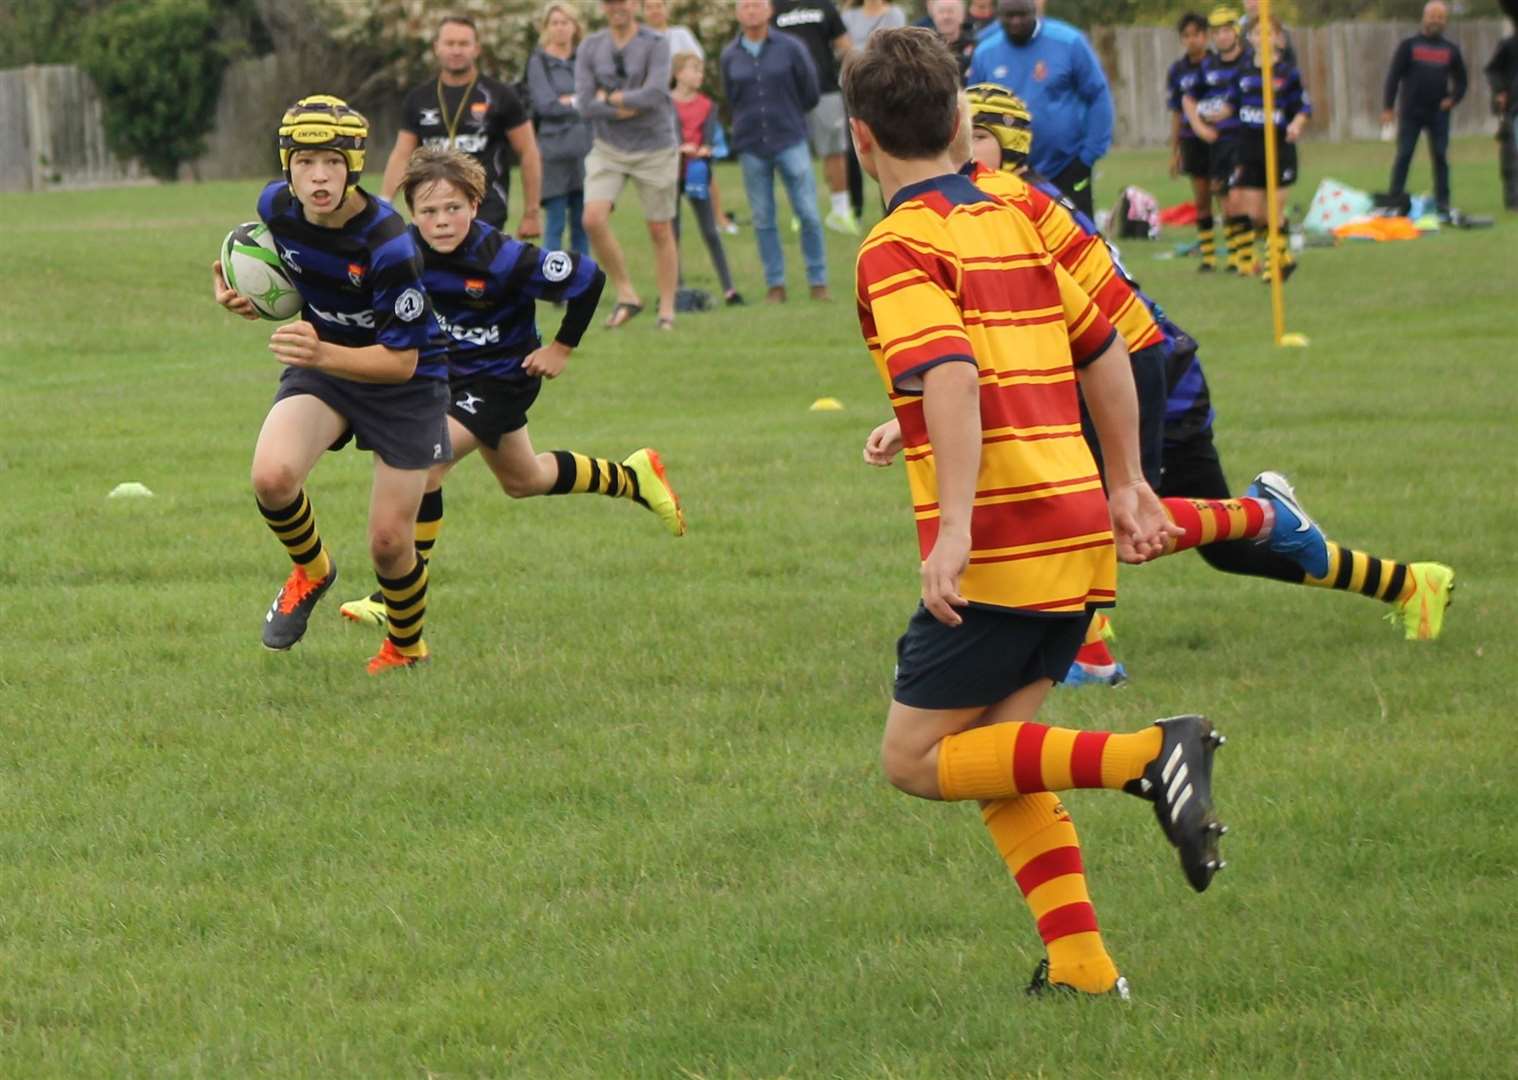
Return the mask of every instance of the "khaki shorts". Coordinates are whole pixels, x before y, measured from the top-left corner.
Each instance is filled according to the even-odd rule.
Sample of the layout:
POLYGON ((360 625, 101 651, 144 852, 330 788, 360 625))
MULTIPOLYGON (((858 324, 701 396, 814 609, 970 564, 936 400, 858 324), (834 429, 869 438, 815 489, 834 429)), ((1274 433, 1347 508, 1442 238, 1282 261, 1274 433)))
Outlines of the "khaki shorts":
POLYGON ((818 157, 826 157, 845 153, 847 148, 847 125, 843 100, 841 92, 823 93, 818 103, 807 115, 808 135, 813 153, 818 157))
POLYGON ((637 188, 645 220, 652 222, 670 221, 676 216, 679 154, 678 147, 650 151, 624 152, 597 139, 585 160, 584 201, 588 203, 596 201, 616 202, 627 180, 631 179, 637 188))

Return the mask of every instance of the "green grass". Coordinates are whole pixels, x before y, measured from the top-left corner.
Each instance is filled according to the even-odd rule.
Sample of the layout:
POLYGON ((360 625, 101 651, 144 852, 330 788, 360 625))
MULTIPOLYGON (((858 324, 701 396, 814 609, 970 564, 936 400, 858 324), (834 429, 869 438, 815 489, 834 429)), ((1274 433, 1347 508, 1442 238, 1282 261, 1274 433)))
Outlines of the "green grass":
MULTIPOLYGON (((1218 575, 1190 556, 1123 573, 1119 651, 1136 676, 1125 691, 1054 694, 1045 720, 1127 730, 1175 710, 1207 711, 1231 736, 1216 779, 1232 866, 1205 897, 1191 894, 1143 804, 1103 793, 1073 795, 1096 904, 1135 1002, 1029 1003, 1020 990, 1040 951, 1029 917, 971 809, 913 802, 888 788, 874 764, 897 636, 916 598, 915 550, 902 473, 863 467, 858 447, 887 407, 853 319, 850 244, 830 235, 835 301, 692 315, 666 336, 646 316, 616 335, 597 330, 532 413, 536 444, 620 456, 647 442, 661 447, 690 510, 691 535, 674 542, 637 508, 589 497, 508 503, 473 461, 451 478, 428 629, 436 661, 417 676, 370 681, 361 669, 377 638, 342 623, 329 599, 298 650, 274 656, 257 647, 258 621, 284 570, 247 487, 251 445, 277 375, 259 327, 229 319, 210 302, 207 267, 226 228, 253 215, 253 182, 0 197, 0 394, 4 645, 0 652, 0 1076, 1055 1077, 1494 1076, 1518 1074, 1514 694, 1518 665, 1505 630, 1514 571, 1516 222, 1394 246, 1310 250, 1288 291, 1289 327, 1312 338, 1305 352, 1271 348, 1267 290, 1235 280, 1200 280, 1162 244, 1129 244, 1127 262, 1203 346, 1232 484, 1280 467, 1336 539, 1386 555, 1451 562, 1461 587, 1439 643, 1405 643, 1371 600, 1218 575), (152 487, 153 500, 106 500, 126 480, 152 487), (844 401, 843 413, 807 411, 824 394, 844 401)), ((369 588, 363 534, 370 462, 350 451, 322 462, 310 487, 348 596, 369 588)), ((1302 203, 1322 176, 1379 187, 1388 148, 1307 146, 1302 203)), ((1455 144, 1456 200, 1470 212, 1496 213, 1495 147, 1482 139, 1455 144)), ((1129 181, 1179 200, 1157 154, 1114 154, 1097 182, 1104 201, 1129 181)), ((751 233, 727 240, 742 290, 762 295, 751 233)), ((634 266, 649 266, 637 222, 623 218, 634 266)), ((692 229, 688 277, 711 284, 692 229)), ((787 237, 795 296, 800 255, 787 237)))

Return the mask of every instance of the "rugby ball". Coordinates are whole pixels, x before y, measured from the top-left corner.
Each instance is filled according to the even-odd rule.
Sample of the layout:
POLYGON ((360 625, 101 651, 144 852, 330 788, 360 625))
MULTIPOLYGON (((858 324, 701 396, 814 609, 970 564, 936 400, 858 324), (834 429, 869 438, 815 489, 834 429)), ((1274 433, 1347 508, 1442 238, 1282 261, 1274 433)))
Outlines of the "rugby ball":
POLYGON ((302 306, 302 298, 281 261, 273 238, 266 225, 259 221, 236 226, 227 236, 222 245, 220 259, 228 286, 251 302, 256 312, 265 319, 285 320, 299 313, 302 306))

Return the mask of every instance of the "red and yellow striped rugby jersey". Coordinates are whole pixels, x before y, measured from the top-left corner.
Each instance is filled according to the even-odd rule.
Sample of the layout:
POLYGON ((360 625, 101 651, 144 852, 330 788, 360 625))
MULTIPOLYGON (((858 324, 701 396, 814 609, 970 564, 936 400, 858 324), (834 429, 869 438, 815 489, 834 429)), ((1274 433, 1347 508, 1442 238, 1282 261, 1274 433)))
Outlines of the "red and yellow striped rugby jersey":
POLYGON ((1121 334, 1130 354, 1164 342, 1165 338, 1135 282, 1123 270, 1101 233, 1084 215, 1062 204, 1057 191, 1002 170, 993 170, 972 161, 970 176, 976 187, 1013 204, 1031 220, 1050 251, 1121 334))
POLYGON ((949 174, 903 188, 860 248, 856 269, 856 293, 862 332, 901 424, 905 463, 923 558, 938 538, 939 512, 935 466, 922 406, 921 375, 942 362, 971 361, 979 372, 982 445, 971 524, 971 555, 960 593, 975 605, 1044 613, 1078 613, 1115 599, 1116 565, 1107 505, 1095 463, 1082 436, 1074 367, 1097 358, 1115 338, 1114 328, 1048 252, 1031 223, 1017 210, 979 190, 963 175, 949 174))

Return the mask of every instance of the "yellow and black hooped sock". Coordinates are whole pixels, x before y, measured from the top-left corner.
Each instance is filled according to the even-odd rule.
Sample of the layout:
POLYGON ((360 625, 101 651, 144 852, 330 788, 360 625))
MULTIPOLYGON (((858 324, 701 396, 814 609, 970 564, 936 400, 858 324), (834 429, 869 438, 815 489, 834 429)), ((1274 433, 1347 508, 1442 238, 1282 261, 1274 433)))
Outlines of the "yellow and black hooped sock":
POLYGON ((1246 216, 1240 218, 1238 240, 1239 261, 1238 265, 1240 273, 1247 275, 1254 273, 1256 265, 1256 246, 1257 232, 1252 220, 1246 216))
POLYGON ((330 573, 331 563, 323 545, 314 517, 314 511, 303 488, 295 501, 282 509, 271 509, 258 502, 259 509, 267 525, 284 546, 292 561, 305 569, 307 577, 313 581, 320 581, 330 573))
POLYGON ((418 556, 409 571, 397 578, 387 578, 377 574, 386 610, 388 639, 398 652, 408 657, 423 657, 427 655, 427 648, 422 636, 427 603, 428 577, 427 563, 418 556))
POLYGON ((1412 596, 1417 586, 1409 565, 1343 547, 1332 541, 1327 541, 1329 561, 1327 572, 1323 578, 1305 577, 1303 583, 1309 586, 1354 592, 1392 604, 1400 604, 1412 596))
POLYGON ((1243 228, 1241 221, 1247 223, 1247 218, 1241 218, 1236 215, 1230 215, 1225 220, 1225 241, 1227 253, 1226 265, 1235 270, 1240 270, 1240 251, 1243 228))
POLYGON ((418 555, 424 561, 430 561, 431 553, 442 528, 444 507, 443 490, 441 488, 424 493, 415 522, 415 544, 418 555))
POLYGON ((1199 248, 1202 265, 1215 268, 1217 261, 1215 239, 1215 221, 1212 216, 1198 218, 1197 225, 1199 240, 1199 248))
POLYGON ((1048 792, 986 802, 981 811, 986 826, 1025 899, 1048 953, 1050 983, 1067 985, 1088 993, 1104 993, 1113 987, 1119 974, 1103 943, 1084 873, 1079 840, 1071 819, 1057 796, 1048 792))
POLYGON ((546 494, 552 495, 594 493, 626 498, 643 504, 636 477, 625 465, 606 459, 596 458, 570 451, 557 450, 552 452, 558 466, 558 478, 546 494))
POLYGON ((1265 256, 1264 273, 1269 274, 1274 260, 1279 260, 1279 265, 1283 271, 1294 265, 1295 261, 1290 251, 1289 238, 1289 222, 1283 217, 1280 223, 1280 229, 1274 244, 1267 244, 1268 249, 1265 256))
POLYGON ((1163 736, 1161 728, 1152 725, 1133 734, 1081 731, 1027 722, 1008 721, 949 735, 938 742, 938 779, 941 798, 946 801, 1003 799, 1032 793, 1082 788, 1121 789, 1126 783, 1139 778, 1160 752, 1163 736))

